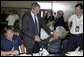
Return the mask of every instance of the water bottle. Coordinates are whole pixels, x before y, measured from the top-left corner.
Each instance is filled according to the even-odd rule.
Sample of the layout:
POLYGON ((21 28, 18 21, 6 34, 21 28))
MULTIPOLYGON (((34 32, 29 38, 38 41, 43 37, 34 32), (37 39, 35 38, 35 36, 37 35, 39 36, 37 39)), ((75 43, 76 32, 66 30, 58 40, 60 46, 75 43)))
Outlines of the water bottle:
POLYGON ((40 48, 39 55, 39 56, 43 56, 43 52, 41 51, 44 49, 40 48))

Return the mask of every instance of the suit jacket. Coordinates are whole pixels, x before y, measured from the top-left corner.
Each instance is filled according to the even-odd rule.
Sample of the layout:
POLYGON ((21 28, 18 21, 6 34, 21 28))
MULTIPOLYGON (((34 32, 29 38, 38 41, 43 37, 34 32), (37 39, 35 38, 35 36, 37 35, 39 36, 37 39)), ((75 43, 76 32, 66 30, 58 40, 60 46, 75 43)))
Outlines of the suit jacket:
MULTIPOLYGON (((29 13, 24 14, 22 20, 22 25, 23 35, 23 39, 25 43, 25 44, 28 48, 29 49, 30 49, 34 46, 35 42, 34 40, 35 32, 35 27, 33 19, 31 15, 31 12, 27 12, 29 13), (30 48, 28 46, 29 43, 30 48), (31 45, 30 46, 30 44, 31 44, 31 45)), ((45 28, 44 29, 48 34, 50 34, 51 30, 47 27, 49 26, 46 26, 44 22, 40 17, 40 16, 37 15, 38 19, 39 27, 39 35, 40 37, 40 32, 41 28, 45 28)))
POLYGON ((63 26, 64 28, 64 17, 63 16, 59 17, 59 18, 55 20, 54 29, 58 26, 63 26))

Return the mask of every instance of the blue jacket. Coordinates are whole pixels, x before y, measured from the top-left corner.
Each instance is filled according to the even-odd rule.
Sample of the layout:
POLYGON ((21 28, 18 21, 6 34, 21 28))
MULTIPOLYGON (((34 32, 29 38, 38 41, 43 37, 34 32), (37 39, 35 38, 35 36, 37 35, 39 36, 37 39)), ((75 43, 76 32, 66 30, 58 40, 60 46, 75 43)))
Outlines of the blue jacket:
POLYGON ((61 53, 61 39, 58 39, 58 40, 53 40, 53 41, 50 41, 50 37, 42 41, 41 41, 41 47, 45 48, 50 54, 60 54, 61 53), (50 42, 49 41, 50 41, 50 42))

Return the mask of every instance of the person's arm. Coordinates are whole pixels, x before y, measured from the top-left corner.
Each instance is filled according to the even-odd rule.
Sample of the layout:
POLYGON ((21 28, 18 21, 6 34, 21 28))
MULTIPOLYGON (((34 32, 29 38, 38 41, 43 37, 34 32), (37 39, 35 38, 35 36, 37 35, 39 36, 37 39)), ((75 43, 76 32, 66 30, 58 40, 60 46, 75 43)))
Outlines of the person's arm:
POLYGON ((39 43, 40 47, 41 47, 45 48, 47 44, 48 44, 51 37, 50 35, 48 38, 40 41, 39 43))
POLYGON ((41 38, 37 35, 35 35, 35 39, 34 40, 38 42, 42 41, 41 40, 41 38))
POLYGON ((18 55, 19 53, 20 52, 16 50, 13 50, 9 51, 1 51, 1 56, 12 55, 18 55))
POLYGON ((22 53, 25 53, 25 48, 23 44, 21 46, 20 44, 20 49, 22 50, 18 50, 22 53))
POLYGON ((11 51, 1 51, 1 56, 8 55, 12 54, 11 53, 11 51))
POLYGON ((40 19, 41 24, 40 22, 40 24, 46 32, 50 35, 51 34, 51 30, 49 28, 44 22, 44 20, 40 19))
POLYGON ((71 26, 71 22, 68 22, 68 27, 70 31, 71 26))
POLYGON ((72 24, 73 15, 71 15, 68 20, 68 27, 70 31, 72 24))

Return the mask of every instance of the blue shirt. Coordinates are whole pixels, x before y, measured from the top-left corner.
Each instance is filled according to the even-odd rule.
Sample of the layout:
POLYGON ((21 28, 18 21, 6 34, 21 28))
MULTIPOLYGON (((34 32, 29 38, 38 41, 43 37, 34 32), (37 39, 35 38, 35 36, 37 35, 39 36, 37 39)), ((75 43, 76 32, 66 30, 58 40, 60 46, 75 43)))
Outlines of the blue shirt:
POLYGON ((1 39, 1 50, 4 51, 11 51, 14 47, 14 50, 19 50, 19 46, 23 44, 22 43, 21 39, 17 36, 14 35, 13 38, 13 40, 11 41, 6 38, 6 36, 3 36, 1 39))

